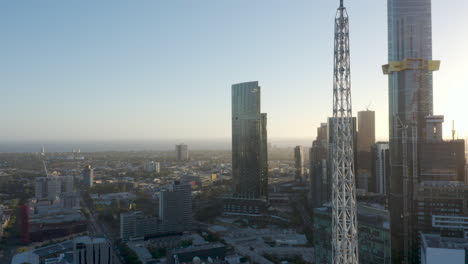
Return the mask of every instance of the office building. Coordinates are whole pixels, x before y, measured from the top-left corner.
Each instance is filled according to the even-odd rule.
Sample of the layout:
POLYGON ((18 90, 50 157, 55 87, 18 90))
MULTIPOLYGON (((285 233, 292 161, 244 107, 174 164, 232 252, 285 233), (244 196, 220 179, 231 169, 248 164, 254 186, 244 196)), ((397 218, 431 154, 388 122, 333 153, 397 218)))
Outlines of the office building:
POLYGON ((80 195, 79 193, 71 192, 65 192, 60 195, 60 204, 62 208, 70 209, 71 208, 80 208, 80 195))
POLYGON ((421 247, 420 246, 421 258, 421 264, 464 264, 468 263, 468 240, 460 238, 454 238, 444 237, 438 234, 434 234, 420 233, 421 247))
POLYGON ((433 84, 432 71, 438 70, 440 62, 432 60, 432 39, 431 0, 388 0, 388 64, 383 66, 383 74, 388 74, 389 84, 389 141, 391 168, 389 205, 392 221, 392 242, 394 263, 414 263, 418 261, 417 256, 418 248, 416 243, 417 237, 412 220, 414 216, 414 209, 412 203, 414 196, 413 190, 418 182, 418 165, 419 142, 426 137, 426 117, 433 114, 433 84))
POLYGON ((356 149, 357 153, 356 158, 357 159, 356 166, 356 176, 357 188, 368 192, 369 183, 371 176, 371 148, 375 142, 375 112, 373 111, 367 110, 358 112, 358 121, 357 144, 356 149))
POLYGON ((35 196, 36 200, 44 200, 46 199, 50 201, 55 201, 59 199, 62 193, 67 193, 65 192, 72 193, 74 190, 74 176, 48 176, 46 177, 37 177, 35 180, 35 196))
POLYGON ((467 236, 468 232, 468 225, 463 225, 463 219, 468 219, 468 187, 462 182, 454 182, 429 181, 420 183, 416 189, 415 202, 415 229, 417 232, 432 233, 440 233, 442 236, 463 238, 467 236))
POLYGON ((35 180, 35 198, 38 200, 42 199, 47 197, 47 178, 45 177, 37 177, 35 180))
POLYGON ((436 116, 426 116, 426 138, 420 145, 420 157, 419 161, 420 165, 419 177, 419 181, 464 181, 464 167, 466 162, 464 152, 465 144, 464 140, 456 140, 444 141, 443 138, 442 124, 445 116, 440 115, 436 116))
POLYGON ((303 150, 301 146, 296 146, 294 150, 295 168, 295 180, 299 182, 302 182, 304 174, 304 155, 303 150))
POLYGON ((310 198, 312 207, 321 207, 325 202, 329 202, 331 198, 331 178, 328 160, 328 138, 327 133, 328 123, 322 123, 320 127, 317 128, 317 135, 316 140, 313 141, 312 146, 309 153, 310 171, 309 180, 310 184, 309 191, 309 198, 310 198))
POLYGON ((95 264, 108 264, 112 263, 112 250, 111 243, 106 238, 100 237, 92 237, 87 236, 83 237, 80 237, 73 240, 73 263, 80 264, 92 263, 95 264))
POLYGON ((82 176, 83 174, 83 179, 85 187, 89 188, 93 186, 94 180, 94 169, 90 166, 92 165, 88 165, 83 169, 82 176))
POLYGON ((74 192, 74 177, 72 176, 63 176, 61 177, 60 178, 62 183, 61 186, 61 192, 71 193, 74 192))
MULTIPOLYGON (((391 264, 391 257, 390 218, 389 212, 379 205, 363 203, 359 203, 357 208, 359 249, 359 263, 366 264, 391 264)), ((332 251, 330 235, 332 231, 331 214, 331 207, 328 205, 314 209, 314 241, 315 263, 332 263, 332 251)))
POLYGON ((147 172, 151 172, 160 173, 160 164, 159 162, 151 161, 146 161, 144 164, 144 170, 147 172))
POLYGON ((138 211, 133 211, 120 214, 120 238, 125 242, 132 240, 139 240, 143 239, 160 234, 165 233, 164 227, 162 221, 156 217, 145 216, 142 212, 138 211))
POLYGON ((191 185, 178 182, 175 182, 171 185, 170 185, 168 190, 162 191, 160 192, 159 203, 159 216, 164 224, 165 231, 170 232, 179 232, 188 231, 192 229, 192 206, 191 185))
POLYGON ((260 112, 260 99, 261 89, 257 82, 251 82, 241 83, 232 85, 232 178, 234 187, 234 191, 237 196, 251 198, 267 197, 268 181, 267 135, 266 127, 267 115, 260 112))
POLYGON ((188 145, 184 144, 178 144, 180 145, 176 145, 175 149, 176 153, 176 157, 177 161, 185 161, 189 160, 189 156, 188 145))
POLYGON ((358 127, 357 152, 370 152, 371 147, 375 142, 375 111, 365 110, 367 111, 358 111, 358 127))
POLYGON ((372 146, 371 151, 371 160, 372 164, 371 170, 372 172, 371 177, 369 180, 369 191, 380 194, 385 195, 387 194, 389 187, 390 167, 389 146, 388 142, 378 142, 372 146))

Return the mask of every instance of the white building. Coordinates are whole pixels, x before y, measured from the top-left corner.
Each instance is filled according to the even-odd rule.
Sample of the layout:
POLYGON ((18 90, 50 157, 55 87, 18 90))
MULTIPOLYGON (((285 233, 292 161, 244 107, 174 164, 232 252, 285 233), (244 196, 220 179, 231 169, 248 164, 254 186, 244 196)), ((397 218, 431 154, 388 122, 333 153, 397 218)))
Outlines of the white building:
POLYGON ((144 170, 147 172, 154 172, 159 173, 160 171, 160 164, 159 162, 151 161, 146 161, 144 164, 144 170))
POLYGON ((110 242, 107 239, 103 238, 84 236, 86 237, 80 237, 73 240, 73 263, 82 263, 105 264, 112 263, 112 251, 110 242))
POLYGON ((454 238, 442 237, 436 234, 427 234, 421 233, 421 264, 464 264, 468 263, 468 240, 461 238, 454 238))

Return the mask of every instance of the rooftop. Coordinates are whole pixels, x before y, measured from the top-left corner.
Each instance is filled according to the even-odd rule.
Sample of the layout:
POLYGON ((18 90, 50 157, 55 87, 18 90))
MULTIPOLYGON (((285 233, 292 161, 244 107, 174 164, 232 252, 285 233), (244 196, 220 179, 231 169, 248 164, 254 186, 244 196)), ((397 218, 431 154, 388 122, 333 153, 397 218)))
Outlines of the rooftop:
POLYGON ((456 249, 463 249, 468 250, 468 240, 461 238, 443 237, 438 234, 429 234, 421 233, 421 239, 423 243, 425 248, 435 248, 456 249))

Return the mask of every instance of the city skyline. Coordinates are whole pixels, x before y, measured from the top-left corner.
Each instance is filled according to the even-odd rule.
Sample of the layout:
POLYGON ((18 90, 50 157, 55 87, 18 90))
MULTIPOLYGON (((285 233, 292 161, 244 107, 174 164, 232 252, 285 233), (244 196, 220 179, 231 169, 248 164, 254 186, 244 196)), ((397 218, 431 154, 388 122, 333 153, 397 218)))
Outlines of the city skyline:
MULTIPOLYGON (((0 27, 0 31, 8 40, 0 51, 4 59, 0 63, 1 84, 4 96, 0 109, 5 114, 0 118, 3 128, 0 134, 1 141, 45 140, 105 140, 228 139, 230 132, 230 84, 256 80, 262 84, 264 112, 269 115, 268 130, 270 139, 285 138, 315 138, 315 128, 329 116, 332 102, 331 97, 332 26, 327 24, 335 15, 335 2, 319 3, 304 1, 289 3, 260 1, 218 2, 207 1, 203 3, 157 3, 145 2, 129 5, 122 1, 95 3, 85 1, 73 4, 53 3, 5 3, 0 13, 5 21, 0 27), (179 10, 177 19, 168 15, 179 10)), ((372 2, 358 1, 349 7, 353 35, 351 39, 353 74, 353 115, 367 108, 376 111, 376 135, 378 141, 388 138, 388 78, 382 74, 381 65, 387 62, 386 0, 372 2)), ((463 24, 462 11, 468 4, 463 1, 453 1, 453 6, 435 1, 432 6, 433 24, 433 58, 442 61, 440 71, 434 74, 434 114, 444 114, 447 121, 455 119, 455 126, 460 138, 464 138, 468 129, 463 113, 457 106, 463 104, 468 83, 461 76, 463 62, 468 55, 458 34, 453 34, 463 24)), ((450 136, 451 122, 444 122, 445 137, 450 136)))

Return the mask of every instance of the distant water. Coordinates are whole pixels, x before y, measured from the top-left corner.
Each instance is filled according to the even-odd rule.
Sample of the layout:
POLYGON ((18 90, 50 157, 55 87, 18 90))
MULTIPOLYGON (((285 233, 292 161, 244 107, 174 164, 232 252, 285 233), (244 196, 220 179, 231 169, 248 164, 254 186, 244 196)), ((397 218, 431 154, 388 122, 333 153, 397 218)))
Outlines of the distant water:
MULTIPOLYGON (((169 151, 174 150, 176 144, 184 143, 188 145, 191 150, 231 150, 231 139, 214 139, 212 140, 187 140, 147 141, 81 141, 69 142, 65 141, 43 142, 34 141, 14 142, 0 142, 0 152, 40 152, 44 145, 46 152, 70 152, 74 149, 78 149, 82 152, 124 151, 169 151)), ((269 142, 272 146, 281 147, 294 147, 295 145, 310 146, 313 141, 310 139, 273 139, 269 142)))

